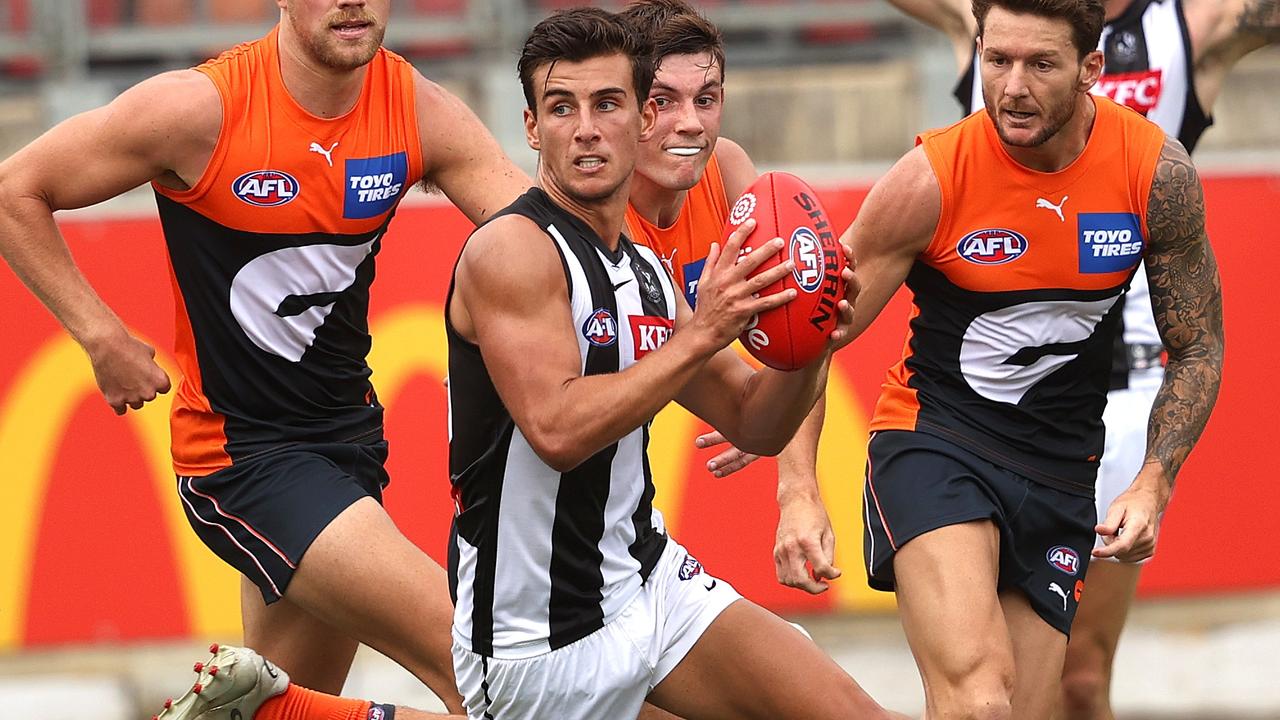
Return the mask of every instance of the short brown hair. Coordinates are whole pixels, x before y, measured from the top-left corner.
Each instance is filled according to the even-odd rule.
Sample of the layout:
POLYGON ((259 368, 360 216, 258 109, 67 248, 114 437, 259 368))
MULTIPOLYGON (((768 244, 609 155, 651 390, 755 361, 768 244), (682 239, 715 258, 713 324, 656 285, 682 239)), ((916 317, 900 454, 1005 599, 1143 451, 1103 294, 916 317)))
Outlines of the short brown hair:
POLYGON ((649 38, 654 46, 655 66, 659 66, 665 57, 672 55, 710 53, 719 67, 722 80, 725 72, 725 58, 722 34, 719 29, 704 16, 683 0, 638 0, 629 4, 619 13, 637 33, 649 38))
POLYGON ((559 61, 577 62, 598 57, 619 54, 626 56, 631 62, 634 88, 640 105, 647 101, 654 74, 652 43, 648 38, 637 33, 617 14, 593 7, 578 7, 560 11, 538 23, 532 30, 523 47, 518 64, 518 73, 529 109, 536 113, 537 102, 533 85, 533 73, 542 65, 559 61))
POLYGON ((983 35, 986 16, 992 7, 999 7, 1016 14, 1029 14, 1050 18, 1067 20, 1072 29, 1073 41, 1081 58, 1088 53, 1097 49, 1105 19, 1105 11, 1103 0, 972 0, 972 11, 977 23, 979 38, 983 35))

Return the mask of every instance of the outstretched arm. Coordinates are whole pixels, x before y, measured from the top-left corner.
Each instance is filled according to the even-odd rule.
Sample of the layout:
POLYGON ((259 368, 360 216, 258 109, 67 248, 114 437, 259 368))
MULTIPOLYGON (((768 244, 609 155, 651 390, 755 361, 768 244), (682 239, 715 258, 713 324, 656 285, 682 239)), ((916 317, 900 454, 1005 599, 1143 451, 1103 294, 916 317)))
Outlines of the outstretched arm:
POLYGON ((1129 489, 1115 500, 1097 531, 1109 541, 1106 547, 1094 551, 1095 556, 1134 561, 1149 557, 1154 550, 1160 517, 1168 503, 1179 471, 1203 431, 1219 394, 1224 349, 1221 287, 1216 261, 1206 234, 1203 192, 1197 173, 1182 145, 1176 139, 1167 139, 1159 161, 1150 193, 1148 213, 1149 250, 1145 259, 1155 320, 1169 358, 1162 386, 1156 396, 1149 420, 1147 450, 1143 467, 1129 489))
POLYGON ((1239 60, 1251 52, 1270 44, 1280 43, 1280 0, 1185 0, 1185 12, 1192 42, 1196 91, 1201 104, 1210 113, 1227 75, 1239 60))
POLYGON ((497 211, 507 206, 532 185, 531 179, 510 160, 490 132, 464 103, 439 85, 415 73, 415 89, 416 111, 424 165, 424 184, 440 189, 473 223, 480 224, 497 211))
POLYGON ((962 73, 974 55, 974 43, 977 27, 968 0, 888 0, 889 3, 904 13, 945 34, 952 44, 957 60, 957 70, 962 73))
POLYGON ((80 273, 54 220, 53 212, 96 204, 152 180, 180 189, 194 185, 203 172, 218 137, 221 121, 221 106, 216 89, 206 76, 191 70, 162 74, 126 91, 109 104, 66 120, 0 164, 0 254, 24 283, 87 352, 104 399, 120 415, 128 408, 136 409, 170 388, 167 376, 153 360, 154 350, 133 336, 80 273))

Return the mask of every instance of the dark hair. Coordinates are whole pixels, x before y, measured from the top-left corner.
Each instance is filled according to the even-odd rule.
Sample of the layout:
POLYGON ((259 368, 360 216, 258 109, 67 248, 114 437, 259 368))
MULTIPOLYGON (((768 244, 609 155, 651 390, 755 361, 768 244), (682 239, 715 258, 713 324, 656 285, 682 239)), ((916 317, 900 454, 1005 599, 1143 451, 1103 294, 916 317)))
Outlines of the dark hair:
POLYGON ((560 11, 541 21, 532 30, 523 47, 518 64, 518 73, 529 109, 536 113, 537 101, 533 85, 533 73, 542 65, 559 61, 577 62, 607 55, 620 54, 629 58, 632 66, 633 84, 640 105, 647 101, 654 74, 652 44, 648 38, 637 33, 617 14, 593 7, 578 7, 560 11))
POLYGON ((704 16, 683 0, 638 0, 629 4, 619 13, 636 32, 653 41, 655 66, 659 66, 665 57, 672 55, 710 53, 719 67, 722 80, 725 72, 725 58, 722 35, 719 29, 704 16))
POLYGON ((997 6, 1014 13, 1035 15, 1043 17, 1065 19, 1072 29, 1074 43, 1081 58, 1088 53, 1097 49, 1105 18, 1104 0, 972 0, 972 11, 977 23, 979 38, 983 35, 985 20, 990 8, 997 6))

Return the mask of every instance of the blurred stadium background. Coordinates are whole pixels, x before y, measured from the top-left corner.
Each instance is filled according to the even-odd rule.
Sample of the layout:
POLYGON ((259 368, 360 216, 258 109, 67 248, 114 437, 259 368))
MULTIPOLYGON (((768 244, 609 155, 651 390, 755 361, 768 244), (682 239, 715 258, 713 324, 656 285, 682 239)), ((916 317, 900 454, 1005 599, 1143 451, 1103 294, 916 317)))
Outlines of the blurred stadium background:
MULTIPOLYGON (((83 356, 7 269, 0 270, 0 469, 0 718, 144 718, 190 683, 189 668, 209 640, 236 641, 239 630, 237 579, 197 543, 182 517, 168 467, 166 401, 119 420, 102 404, 83 356)), ((1222 398, 1204 441, 1186 468, 1117 662, 1115 702, 1122 718, 1280 718, 1280 579, 1275 514, 1280 498, 1269 451, 1280 393, 1274 380, 1273 270, 1280 262, 1280 47, 1248 56, 1230 77, 1197 158, 1206 182, 1210 229, 1225 277, 1230 347, 1222 398)), ((816 184, 836 221, 847 225, 873 179, 908 148, 916 131, 958 118, 950 93, 957 71, 944 39, 904 18, 881 0, 720 0, 696 3, 724 29, 728 43, 727 106, 723 134, 744 144, 761 169, 789 168, 816 184)), ((774 584, 771 551, 776 515, 770 461, 725 481, 709 477, 691 443, 699 423, 676 409, 662 413, 653 431, 658 500, 678 538, 744 594, 802 622, 881 701, 903 711, 920 712, 919 680, 893 614, 892 598, 866 590, 861 564, 861 486, 866 422, 884 370, 901 352, 906 306, 900 297, 873 328, 839 359, 819 465, 822 487, 839 538, 838 561, 846 576, 816 599, 774 584)), ((126 86, 158 71, 192 65, 238 42, 264 35, 278 15, 268 0, 0 0, 0 159, 70 114, 105 103, 126 86)), ((450 511, 444 461, 444 343, 439 313, 452 256, 468 231, 465 219, 437 199, 418 196, 408 201, 383 246, 373 312, 375 380, 387 405, 392 452, 388 506, 409 537, 440 559, 450 511), (426 247, 440 260, 434 267, 419 261, 426 247)), ((517 161, 532 169, 533 157, 523 144, 514 60, 525 31, 564 0, 395 0, 386 43, 470 103, 517 161)), ((99 207, 65 214, 61 223, 80 264, 111 305, 171 363, 172 304, 163 243, 146 189, 99 207)), ((351 693, 431 708, 433 701, 409 675, 374 653, 362 651, 347 689, 351 693)))

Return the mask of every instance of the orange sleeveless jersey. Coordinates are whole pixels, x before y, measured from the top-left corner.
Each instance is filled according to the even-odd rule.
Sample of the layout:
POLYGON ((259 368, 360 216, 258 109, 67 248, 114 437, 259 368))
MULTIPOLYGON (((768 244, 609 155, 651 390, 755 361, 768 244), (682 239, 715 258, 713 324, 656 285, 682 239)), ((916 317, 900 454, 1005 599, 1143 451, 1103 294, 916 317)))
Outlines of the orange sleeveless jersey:
POLYGON ((870 429, 923 431, 953 441, 1003 467, 1067 491, 1091 496, 1103 439, 1102 411, 1105 406, 1114 338, 1122 308, 1119 301, 1146 250, 1148 199, 1155 167, 1165 139, 1163 131, 1137 114, 1106 99, 1095 99, 1096 119, 1082 155, 1058 173, 1037 173, 1020 165, 1005 152, 990 117, 983 110, 950 127, 919 136, 941 190, 941 216, 931 244, 912 266, 906 282, 915 296, 903 359, 889 371, 870 429))
POLYGON ((644 218, 629 204, 625 213, 628 232, 634 242, 648 246, 661 258, 691 306, 696 306, 697 287, 711 243, 719 241, 729 212, 723 180, 716 157, 713 153, 699 182, 689 190, 683 207, 675 223, 668 228, 659 228, 644 218))
POLYGON ((168 249, 176 302, 176 355, 183 376, 176 392, 171 419, 173 464, 179 475, 205 475, 243 459, 297 442, 373 442, 381 439, 382 411, 369 380, 368 294, 380 241, 401 197, 422 175, 422 156, 415 115, 414 77, 410 64, 382 49, 367 67, 363 90, 354 108, 342 117, 326 120, 307 113, 287 92, 279 70, 277 29, 266 37, 237 47, 196 68, 214 82, 222 100, 222 128, 209 165, 193 188, 180 192, 153 184, 168 249))

